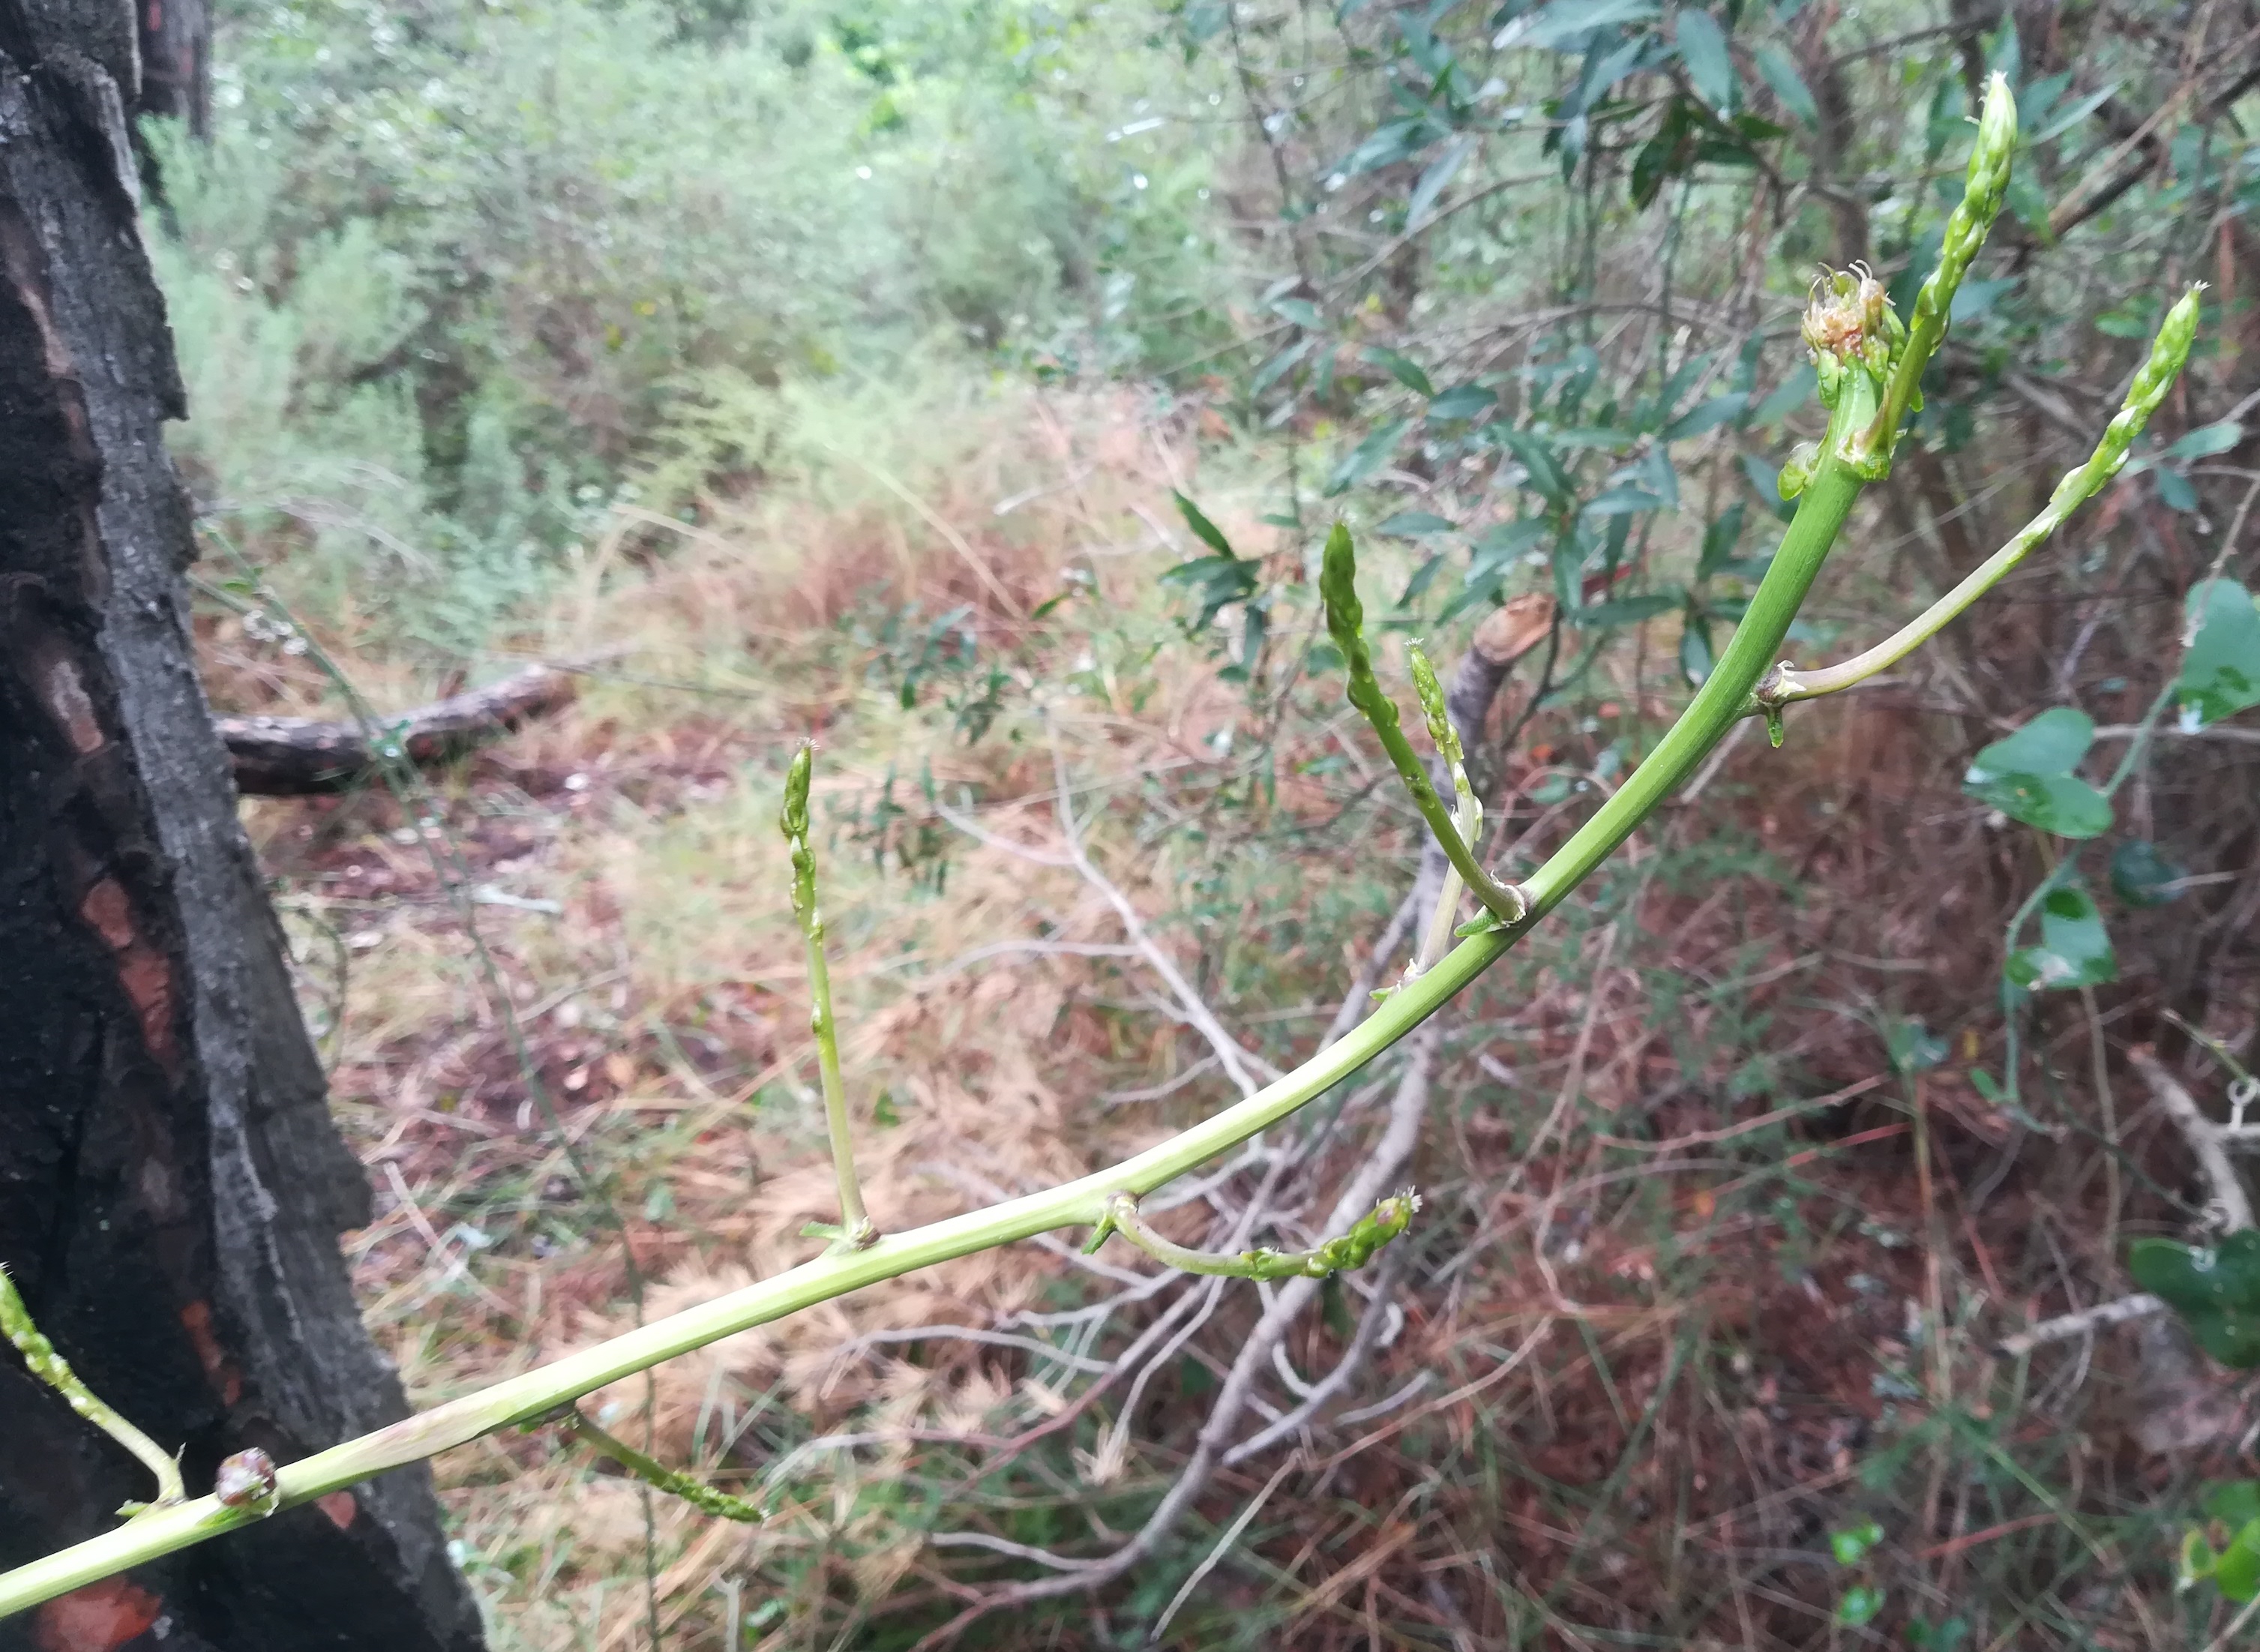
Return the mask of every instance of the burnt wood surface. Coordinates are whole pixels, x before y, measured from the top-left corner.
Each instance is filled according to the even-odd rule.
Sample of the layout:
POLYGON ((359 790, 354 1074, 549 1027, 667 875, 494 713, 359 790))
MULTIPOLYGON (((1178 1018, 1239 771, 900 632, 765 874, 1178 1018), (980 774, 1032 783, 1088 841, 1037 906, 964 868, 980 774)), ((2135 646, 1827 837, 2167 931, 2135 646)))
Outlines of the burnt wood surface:
MULTIPOLYGON (((184 412, 169 333, 141 239, 125 114, 139 95, 135 10, 118 0, 0 0, 0 1251, 45 1331, 97 1391, 182 1458, 191 1491, 204 1489, 222 1455, 254 1443, 286 1460, 402 1416, 403 1394, 357 1314, 336 1234, 369 1218, 368 1185, 328 1118, 323 1075, 298 1015, 278 926, 239 822, 230 767, 193 668, 182 573, 193 549, 188 504, 161 445, 161 422, 184 412)), ((476 1606, 448 1558, 428 1475, 420 1468, 390 1475, 0 1623, 0 1648, 476 1648, 476 1606)), ((150 1495, 140 1468, 0 1353, 0 1568, 110 1527, 120 1501, 150 1495)))

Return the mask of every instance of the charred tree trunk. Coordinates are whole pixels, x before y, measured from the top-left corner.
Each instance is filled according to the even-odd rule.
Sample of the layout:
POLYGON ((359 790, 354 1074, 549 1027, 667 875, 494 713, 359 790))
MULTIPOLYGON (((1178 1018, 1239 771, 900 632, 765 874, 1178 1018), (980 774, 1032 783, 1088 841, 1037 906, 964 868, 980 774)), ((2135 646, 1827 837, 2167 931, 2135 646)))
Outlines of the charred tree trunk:
MULTIPOLYGON (((136 13, 119 0, 0 0, 0 1251, 44 1329, 96 1390, 183 1458, 191 1490, 204 1490, 221 1456, 254 1443, 285 1459, 383 1424, 404 1412, 397 1381, 360 1323, 335 1234, 368 1218, 367 1186, 326 1114, 324 1080, 297 1012, 277 926, 238 820, 228 766, 193 668, 182 569, 193 553, 189 505, 161 447, 161 423, 184 411, 169 335, 139 232, 125 112, 136 104, 136 13)), ((474 1648, 480 1640, 476 1606, 447 1558, 428 1477, 402 1471, 0 1624, 0 1648, 107 1652, 117 1647, 474 1648)), ((150 1495, 146 1474, 7 1356, 0 1355, 0 1565, 12 1565, 109 1527, 121 1501, 150 1495)))
POLYGON ((128 0, 135 6, 140 74, 139 90, 128 107, 132 116, 147 115, 181 120, 198 140, 208 137, 211 90, 211 16, 209 0, 128 0))

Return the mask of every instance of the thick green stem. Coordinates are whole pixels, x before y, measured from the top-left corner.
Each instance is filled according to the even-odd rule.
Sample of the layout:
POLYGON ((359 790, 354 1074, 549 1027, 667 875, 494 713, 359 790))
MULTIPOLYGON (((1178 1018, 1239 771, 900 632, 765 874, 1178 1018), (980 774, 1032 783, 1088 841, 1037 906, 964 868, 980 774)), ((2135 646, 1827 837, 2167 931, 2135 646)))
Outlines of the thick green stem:
POLYGON ((808 839, 808 804, 812 775, 812 744, 804 742, 789 768, 779 826, 790 847, 793 869, 792 903, 805 938, 811 999, 811 1027, 815 1038, 830 1146, 835 1166, 841 1218, 838 1229, 824 1228, 842 1248, 855 1248, 869 1244, 877 1233, 864 1207, 854 1159, 851 1127, 838 1052, 836 1028, 814 858, 808 839))
POLYGON ((141 1507, 127 1505, 127 1513, 182 1504, 186 1491, 177 1462, 152 1439, 97 1397, 38 1328, 5 1266, 0 1264, 0 1333, 19 1352, 31 1373, 59 1393, 76 1415, 94 1425, 142 1462, 157 1480, 156 1502, 141 1507))
POLYGON ((1322 1278, 1341 1270, 1362 1266, 1379 1248, 1405 1230, 1421 1202, 1410 1189, 1384 1199, 1347 1234, 1309 1250, 1286 1253, 1259 1248, 1236 1253, 1206 1252, 1178 1245, 1147 1226, 1140 1214, 1136 1196, 1126 1191, 1116 1195, 1085 1250, 1094 1253, 1110 1234, 1116 1234, 1168 1267, 1193 1274, 1272 1281, 1298 1277, 1322 1278))
MULTIPOLYGON (((561 1405, 662 1362, 889 1278, 1054 1230, 1101 1224, 1118 1194, 1145 1195, 1284 1120, 1392 1046, 1470 983, 1598 867, 1695 768, 1720 738, 1770 662, 1863 485, 1834 455, 1832 444, 1743 619, 1703 690, 1620 790, 1525 885, 1532 907, 1523 919, 1470 936, 1422 976, 1383 1000, 1365 1021, 1298 1068, 1228 1109, 1130 1159, 1064 1185, 820 1256, 781 1274, 281 1468, 277 1504, 293 1506, 554 1411, 561 1405)), ((124 1527, 0 1576, 0 1618, 258 1519, 210 1498, 151 1512, 124 1527)))

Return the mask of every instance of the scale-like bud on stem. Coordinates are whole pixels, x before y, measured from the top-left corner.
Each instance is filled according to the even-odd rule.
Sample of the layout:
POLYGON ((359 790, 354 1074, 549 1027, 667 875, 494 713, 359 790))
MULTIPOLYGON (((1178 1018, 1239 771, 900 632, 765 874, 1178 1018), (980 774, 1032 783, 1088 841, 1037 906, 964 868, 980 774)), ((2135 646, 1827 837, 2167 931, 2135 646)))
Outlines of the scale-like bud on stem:
POLYGON ((831 1237, 848 1250, 866 1248, 877 1238, 877 1231, 864 1209, 854 1161, 849 1121, 840 1062, 814 858, 808 839, 810 791, 812 779, 812 742, 803 742, 789 766, 778 826, 789 846, 793 871, 792 905, 803 928, 807 953, 812 1007, 811 1028, 817 1044, 821 1083, 841 1211, 839 1226, 814 1224, 806 1231, 812 1236, 831 1237))
POLYGON ((185 1491, 177 1462, 147 1436, 97 1397, 38 1328, 5 1266, 0 1264, 0 1333, 22 1355, 31 1374, 57 1391, 76 1415, 97 1427, 141 1462, 158 1481, 158 1497, 153 1505, 129 1505, 122 1512, 131 1513, 184 1501, 185 1491))
POLYGON ((1116 1234, 1169 1267, 1198 1274, 1271 1281, 1297 1277, 1320 1278, 1362 1265, 1383 1246, 1404 1232, 1421 1204, 1419 1194, 1409 1189, 1384 1199, 1346 1234, 1307 1251, 1281 1252, 1261 1248, 1234 1254, 1200 1251, 1178 1245, 1155 1233, 1140 1217, 1136 1196, 1125 1191, 1112 1197, 1098 1230, 1085 1248, 1086 1254, 1096 1251, 1110 1234, 1116 1234))
MULTIPOLYGON (((1402 731, 1398 707, 1377 681, 1362 633, 1362 608, 1355 590, 1355 553, 1347 526, 1337 522, 1325 547, 1320 585, 1330 636, 1343 658, 1347 674, 1347 697, 1368 719, 1418 810, 1462 880, 1500 923, 1512 924, 1527 915, 1527 904, 1515 890, 1497 881, 1476 862, 1470 847, 1446 810, 1427 771, 1402 731)), ((1434 687, 1435 716, 1450 733, 1440 687, 1434 687)))

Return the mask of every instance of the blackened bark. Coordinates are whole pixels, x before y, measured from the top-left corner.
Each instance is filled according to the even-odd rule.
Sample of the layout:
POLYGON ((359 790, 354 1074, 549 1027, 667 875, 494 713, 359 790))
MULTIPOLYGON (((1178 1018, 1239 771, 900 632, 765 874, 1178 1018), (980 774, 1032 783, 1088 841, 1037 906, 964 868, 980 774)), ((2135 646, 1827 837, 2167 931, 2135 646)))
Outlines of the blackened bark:
MULTIPOLYGON (((182 573, 193 548, 187 502, 162 448, 161 423, 184 411, 169 336, 139 229, 125 118, 136 89, 136 15, 122 0, 0 0, 0 1251, 44 1329, 96 1390, 183 1457, 191 1490, 204 1488, 220 1456, 252 1443, 288 1459, 403 1415, 398 1383, 360 1324, 335 1234, 368 1219, 367 1185, 327 1118, 322 1075, 297 1014, 276 924, 237 819, 227 764, 193 669, 182 573)), ((393 1475, 0 1624, 0 1648, 111 1648, 145 1637, 169 1647, 476 1648, 476 1608, 447 1555, 427 1475, 393 1475)), ((149 1494, 145 1473, 5 1356, 0 1375, 0 1566, 15 1564, 109 1527, 120 1501, 149 1494)))

